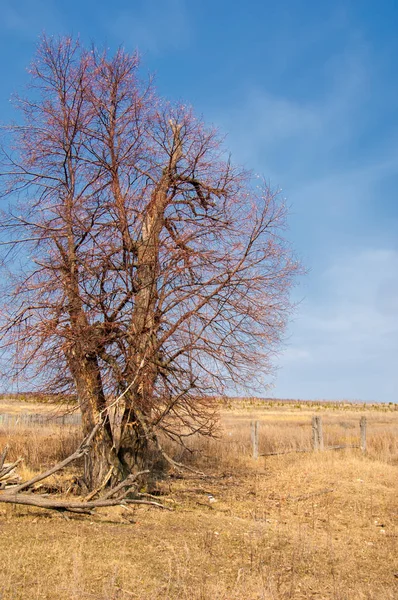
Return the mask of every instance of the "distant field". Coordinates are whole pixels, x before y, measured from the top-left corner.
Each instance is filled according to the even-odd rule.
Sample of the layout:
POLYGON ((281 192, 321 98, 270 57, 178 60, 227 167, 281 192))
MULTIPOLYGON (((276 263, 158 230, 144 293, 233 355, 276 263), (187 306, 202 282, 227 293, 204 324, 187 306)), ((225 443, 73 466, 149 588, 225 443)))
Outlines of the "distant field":
MULTIPOLYGON (((158 484, 160 499, 174 511, 164 512, 142 508, 127 512, 120 508, 103 510, 93 517, 70 517, 68 522, 59 515, 28 508, 0 506, 0 599, 5 600, 39 599, 102 600, 152 599, 227 600, 282 600, 289 599, 330 600, 397 600, 398 591, 398 406, 340 403, 266 402, 248 399, 229 401, 229 405, 221 409, 220 439, 214 440, 192 439, 194 454, 176 455, 208 473, 208 479, 193 475, 171 476, 158 484), (260 453, 311 449, 311 416, 321 413, 326 446, 359 443, 359 417, 366 415, 368 422, 368 447, 365 455, 358 449, 295 453, 251 459, 250 421, 260 421, 260 453)), ((0 450, 6 442, 10 447, 10 458, 25 456, 24 473, 28 475, 67 455, 78 443, 80 432, 77 426, 63 427, 55 424, 28 427, 18 424, 11 427, 0 427, 0 450)), ((26 402, 0 400, 0 411, 26 411, 26 402)), ((52 405, 31 403, 31 412, 55 410, 52 405)))

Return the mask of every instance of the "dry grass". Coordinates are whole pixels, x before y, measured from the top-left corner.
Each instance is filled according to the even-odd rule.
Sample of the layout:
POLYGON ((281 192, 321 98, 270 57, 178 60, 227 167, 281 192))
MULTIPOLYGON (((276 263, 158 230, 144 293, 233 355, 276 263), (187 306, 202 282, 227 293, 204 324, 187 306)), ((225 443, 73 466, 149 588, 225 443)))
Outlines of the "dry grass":
MULTIPOLYGON (((357 443, 359 435, 359 417, 365 413, 368 418, 368 453, 364 455, 356 449, 318 453, 303 453, 261 458, 256 462, 251 458, 250 420, 260 419, 260 452, 288 449, 302 449, 310 446, 311 418, 317 406, 235 403, 222 413, 223 433, 219 440, 192 440, 193 455, 182 456, 213 475, 205 480, 190 475, 183 478, 171 477, 160 484, 164 502, 173 507, 173 513, 140 508, 131 513, 119 508, 101 512, 91 519, 73 516, 68 522, 56 514, 20 507, 0 507, 0 599, 5 600, 38 599, 103 600, 151 599, 280 600, 290 599, 333 600, 392 600, 398 598, 398 497, 398 412, 392 407, 370 408, 344 406, 321 408, 326 444, 357 443), (212 494, 217 502, 209 502, 208 494, 212 494)), ((69 452, 76 441, 77 430, 35 430, 30 431, 16 430, 6 432, 14 454, 22 453, 26 458, 28 468, 34 470, 69 452)), ((0 448, 4 443, 5 433, 0 430, 0 448)))
POLYGON ((13 414, 18 414, 26 412, 34 412, 38 414, 50 414, 55 412, 59 408, 55 408, 53 405, 46 403, 39 403, 41 402, 33 403, 29 403, 19 398, 14 399, 7 397, 0 397, 0 414, 4 413, 13 414))

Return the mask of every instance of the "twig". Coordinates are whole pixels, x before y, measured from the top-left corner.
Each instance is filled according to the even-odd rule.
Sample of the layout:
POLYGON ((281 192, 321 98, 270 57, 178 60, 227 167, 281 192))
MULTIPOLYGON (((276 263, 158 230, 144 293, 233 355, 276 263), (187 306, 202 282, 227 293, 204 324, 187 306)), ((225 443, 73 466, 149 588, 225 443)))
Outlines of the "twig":
POLYGON ((132 486, 132 484, 136 481, 139 476, 146 474, 150 472, 149 470, 146 470, 133 474, 130 475, 120 483, 116 486, 107 492, 102 498, 103 500, 108 499, 115 495, 116 493, 124 488, 132 486))
MULTIPOLYGON (((149 473, 148 470, 129 475, 128 477, 110 490, 101 498, 92 501, 93 496, 103 489, 112 474, 112 468, 108 473, 100 487, 94 491, 81 501, 73 501, 48 497, 34 494, 21 494, 20 492, 47 478, 51 475, 61 470, 74 461, 86 454, 97 432, 103 424, 102 422, 96 425, 91 432, 81 443, 74 453, 48 470, 19 485, 13 486, 5 492, 0 491, 0 503, 7 503, 25 505, 54 510, 74 512, 80 514, 90 514, 93 509, 102 507, 121 506, 129 504, 146 505, 168 510, 173 510, 154 501, 125 497, 134 490, 136 479, 141 475, 149 473), (123 489, 122 497, 111 498, 123 489)), ((4 461, 6 454, 5 449, 1 455, 2 465, 1 476, 3 477, 12 471, 22 459, 19 459, 14 463, 4 468, 4 461)))
POLYGON ((3 451, 0 456, 0 473, 3 467, 8 450, 8 445, 6 445, 3 451))
POLYGON ((20 458, 16 461, 8 465, 3 466, 3 467, 0 471, 0 480, 6 476, 9 473, 14 470, 17 465, 24 459, 20 458))
POLYGON ((100 491, 104 489, 112 475, 113 471, 113 465, 109 470, 103 481, 99 487, 92 491, 85 497, 85 501, 88 501, 95 497, 100 491))
POLYGON ((25 489, 30 487, 39 481, 43 480, 66 467, 70 463, 80 458, 86 454, 93 439, 98 431, 102 426, 102 422, 96 425, 91 432, 82 442, 75 452, 63 461, 57 464, 45 472, 39 474, 33 478, 21 484, 12 490, 14 494, 16 494, 25 489))
POLYGON ((330 489, 326 489, 315 492, 310 493, 294 497, 290 496, 287 496, 286 500, 291 500, 300 501, 308 499, 312 497, 313 497, 326 494, 331 493, 335 491, 333 488, 328 488, 330 489))

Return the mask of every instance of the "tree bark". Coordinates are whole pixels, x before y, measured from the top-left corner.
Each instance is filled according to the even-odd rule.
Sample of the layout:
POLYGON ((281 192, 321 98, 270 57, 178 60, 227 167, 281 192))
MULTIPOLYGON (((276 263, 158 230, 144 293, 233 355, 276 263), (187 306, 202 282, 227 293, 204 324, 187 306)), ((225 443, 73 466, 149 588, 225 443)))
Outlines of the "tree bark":
MULTIPOLYGON (((160 455, 158 447, 154 442, 151 426, 151 409, 154 398, 154 390, 158 372, 158 337, 159 319, 157 313, 158 292, 157 285, 159 274, 159 254, 160 238, 164 223, 164 214, 169 200, 169 192, 182 151, 179 125, 172 125, 174 140, 169 165, 164 168, 162 176, 152 195, 143 220, 141 236, 135 245, 136 259, 136 276, 137 288, 130 328, 130 353, 128 368, 130 382, 137 379, 126 397, 126 407, 122 425, 123 431, 119 455, 123 462, 131 462, 138 470, 148 469, 151 461, 150 452, 160 455)), ((123 230, 123 241, 125 235, 123 230)))
POLYGON ((67 357, 75 381, 82 417, 83 434, 88 435, 99 421, 103 419, 104 425, 96 434, 84 459, 84 480, 89 490, 93 490, 100 486, 111 469, 114 470, 110 479, 110 484, 125 478, 129 471, 127 466, 117 454, 113 442, 112 432, 106 406, 106 400, 104 394, 98 362, 96 356, 85 356, 75 350, 67 357))

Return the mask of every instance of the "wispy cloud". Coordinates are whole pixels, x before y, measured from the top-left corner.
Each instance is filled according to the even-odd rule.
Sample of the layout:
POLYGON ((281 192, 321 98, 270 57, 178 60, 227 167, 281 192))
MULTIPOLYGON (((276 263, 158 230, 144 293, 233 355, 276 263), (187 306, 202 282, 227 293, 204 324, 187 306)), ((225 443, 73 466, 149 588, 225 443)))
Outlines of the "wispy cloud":
POLYGON ((269 175, 271 179, 293 179, 303 181, 320 172, 328 173, 332 164, 339 161, 339 157, 345 146, 355 142, 357 122, 361 114, 361 107, 368 82, 369 75, 366 71, 359 55, 341 57, 341 61, 328 66, 327 86, 322 94, 313 97, 306 95, 302 98, 275 95, 262 88, 254 85, 245 90, 239 106, 225 110, 214 118, 227 131, 231 132, 230 140, 237 157, 269 175))
POLYGON ((235 157, 268 177, 273 187, 281 186, 292 206, 291 236, 310 273, 298 294, 305 297, 290 328, 288 342, 279 362, 280 367, 274 392, 276 396, 310 398, 343 398, 392 401, 398 401, 398 374, 395 363, 398 352, 398 253, 396 249, 396 221, 384 222, 379 214, 393 212, 392 201, 385 189, 387 180, 398 173, 398 139, 388 138, 382 143, 361 142, 368 135, 366 118, 372 99, 372 65, 360 48, 352 54, 341 55, 329 65, 328 85, 323 94, 298 96, 278 95, 257 87, 250 87, 240 105, 214 118, 229 133, 229 141, 235 157))
POLYGON ((291 335, 287 349, 280 359, 281 369, 276 389, 277 394, 287 396, 342 398, 373 400, 396 401, 398 394, 398 373, 396 367, 398 352, 398 251, 379 248, 366 250, 335 262, 324 272, 319 284, 322 295, 321 302, 316 294, 303 302, 291 327, 291 335))
POLYGON ((184 48, 189 42, 192 32, 184 0, 150 0, 141 2, 131 10, 122 10, 116 13, 115 18, 106 26, 114 38, 124 44, 137 48, 144 53, 159 54, 160 52, 184 48))

